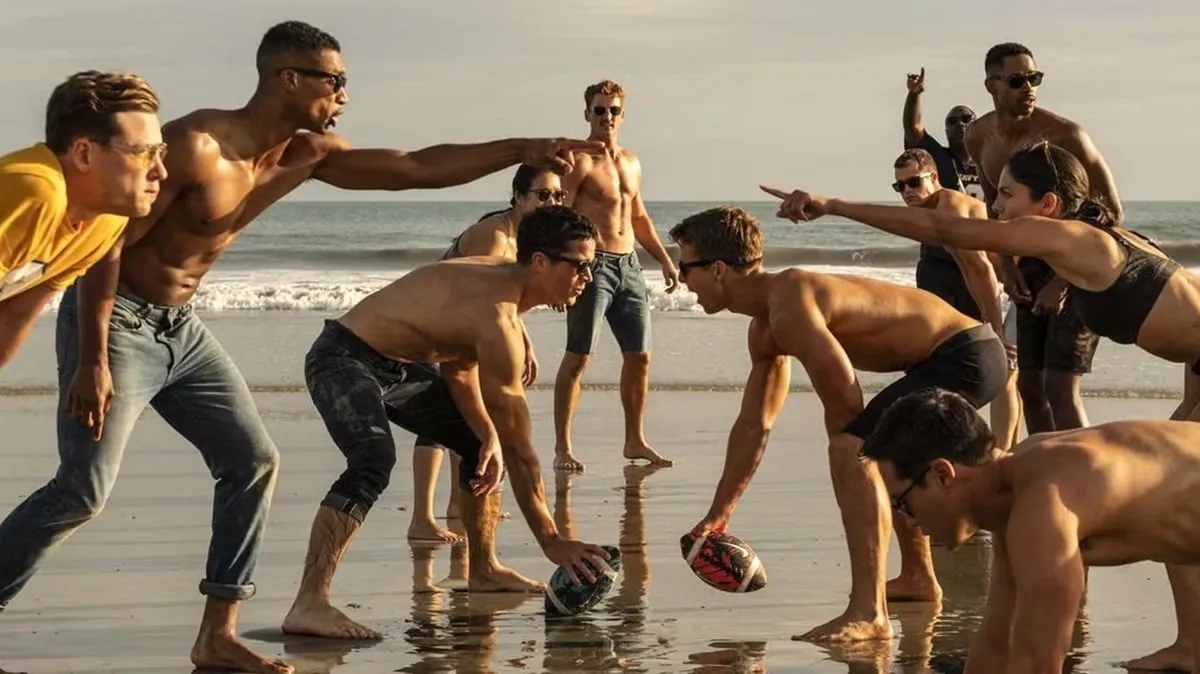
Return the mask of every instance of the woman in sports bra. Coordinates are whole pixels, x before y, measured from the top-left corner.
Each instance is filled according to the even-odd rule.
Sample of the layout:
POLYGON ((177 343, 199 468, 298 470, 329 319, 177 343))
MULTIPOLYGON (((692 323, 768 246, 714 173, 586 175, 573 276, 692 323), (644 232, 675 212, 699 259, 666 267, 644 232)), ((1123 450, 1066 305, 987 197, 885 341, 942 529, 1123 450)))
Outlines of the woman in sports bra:
MULTIPOLYGON (((825 215, 840 216, 922 242, 1041 259, 1068 283, 1075 309, 1089 330, 1120 343, 1133 344, 1167 361, 1185 363, 1184 397, 1171 418, 1200 420, 1200 280, 1143 237, 1114 223, 1106 208, 1087 199, 1090 183, 1080 162, 1064 149, 1044 142, 1013 154, 1000 177, 994 208, 1002 220, 986 221, 957 218, 927 209, 849 203, 799 191, 788 194, 769 188, 762 188, 783 200, 778 215, 797 222, 825 215)), ((1166 565, 1176 603, 1178 634, 1175 644, 1125 665, 1132 669, 1190 668, 1192 653, 1185 636, 1200 633, 1200 568, 1166 565)))
MULTIPOLYGON (((442 256, 442 260, 472 256, 500 256, 516 261, 517 225, 523 217, 540 206, 552 204, 561 205, 565 197, 559 176, 551 171, 522 164, 513 175, 510 208, 488 213, 453 239, 449 248, 442 256)), ((443 448, 431 439, 418 436, 413 454, 414 506, 408 533, 409 539, 459 542, 461 537, 437 523, 433 508, 434 487, 440 468, 443 448)), ((458 455, 451 453, 451 495, 447 509, 447 519, 458 518, 460 512, 457 486, 454 478, 458 473, 458 455)), ((526 360, 523 381, 526 386, 532 385, 537 373, 537 363, 528 333, 523 330, 526 348, 526 360)))

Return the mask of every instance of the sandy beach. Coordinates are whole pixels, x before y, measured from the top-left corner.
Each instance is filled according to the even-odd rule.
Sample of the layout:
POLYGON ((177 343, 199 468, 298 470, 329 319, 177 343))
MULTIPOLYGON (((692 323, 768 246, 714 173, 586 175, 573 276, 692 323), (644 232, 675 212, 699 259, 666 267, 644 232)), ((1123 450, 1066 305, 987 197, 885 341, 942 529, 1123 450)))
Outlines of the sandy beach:
MULTIPOLYGON (((547 486, 558 523, 578 538, 622 546, 626 567, 617 587, 593 614, 561 625, 546 622, 540 599, 425 592, 434 583, 453 588, 462 570, 449 547, 412 546, 405 537, 412 494, 406 454, 412 435, 396 430, 402 456, 397 473, 345 560, 334 589, 337 603, 388 637, 374 645, 342 645, 322 640, 283 638, 277 628, 297 587, 313 509, 343 465, 305 394, 259 393, 257 402, 284 458, 258 577, 258 596, 242 610, 241 631, 261 650, 282 655, 308 673, 573 671, 708 672, 887 672, 959 672, 984 598, 989 551, 986 544, 935 554, 947 597, 942 606, 894 604, 891 612, 899 636, 891 643, 830 650, 789 639, 841 611, 849 584, 845 549, 825 462, 818 400, 805 392, 791 395, 762 465, 730 528, 754 546, 768 569, 769 585, 754 595, 727 595, 708 588, 690 573, 680 556, 677 540, 706 512, 723 458, 725 437, 739 398, 734 392, 657 392, 650 397, 649 438, 678 464, 654 473, 625 467, 611 429, 620 415, 616 393, 588 391, 576 427, 579 454, 589 469, 569 482, 547 470, 547 486)), ((149 411, 129 444, 120 483, 106 511, 61 547, 0 619, 0 668, 33 674, 191 672, 187 657, 203 603, 196 587, 202 573, 210 520, 211 480, 195 451, 149 411)), ((1168 643, 1175 633, 1167 586, 1161 566, 1144 564, 1118 569, 1095 569, 1073 659, 1078 673, 1109 671, 1112 664, 1168 643)), ((8 438, 0 481, 0 506, 5 512, 52 474, 56 464, 51 396, 25 395, 0 397, 0 419, 8 438)), ((500 525, 500 559, 534 577, 548 578, 553 570, 537 549, 510 496, 504 500, 514 519, 500 525)), ((1171 401, 1089 399, 1092 421, 1169 414, 1171 401)), ((544 461, 552 448, 550 393, 530 393, 538 444, 544 461)), ((444 508, 447 482, 443 473, 436 502, 444 508)), ((894 574, 899 564, 894 545, 888 564, 894 574)))

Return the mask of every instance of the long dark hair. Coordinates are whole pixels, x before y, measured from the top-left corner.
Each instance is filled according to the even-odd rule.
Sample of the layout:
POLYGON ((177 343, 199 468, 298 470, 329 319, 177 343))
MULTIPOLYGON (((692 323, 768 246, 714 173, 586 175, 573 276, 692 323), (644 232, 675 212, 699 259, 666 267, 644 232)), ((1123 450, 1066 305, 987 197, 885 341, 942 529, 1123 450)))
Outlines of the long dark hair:
POLYGON ((1086 171, 1076 157, 1061 147, 1044 141, 1015 152, 1008 161, 1009 172, 1014 180, 1028 188, 1033 199, 1040 199, 1048 193, 1054 193, 1060 201, 1063 218, 1082 220, 1098 226, 1108 228, 1120 226, 1111 209, 1100 199, 1090 198, 1090 182, 1086 171))

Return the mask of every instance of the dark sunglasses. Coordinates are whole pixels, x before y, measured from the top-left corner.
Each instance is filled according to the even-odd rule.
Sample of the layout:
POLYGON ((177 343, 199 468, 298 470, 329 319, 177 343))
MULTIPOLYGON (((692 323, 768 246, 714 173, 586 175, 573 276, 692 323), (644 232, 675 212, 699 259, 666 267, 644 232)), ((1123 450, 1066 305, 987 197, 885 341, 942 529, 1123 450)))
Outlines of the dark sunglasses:
POLYGON ((575 273, 581 275, 590 272, 594 260, 581 259, 568 257, 553 253, 543 252, 549 259, 555 262, 564 262, 573 265, 575 273))
POLYGON ((1006 77, 997 76, 997 79, 1001 79, 1005 81, 1012 90, 1021 89, 1027 81, 1033 87, 1037 87, 1041 85, 1045 74, 1039 71, 1034 72, 1013 74, 1006 77))
POLYGON ((732 261, 722 258, 707 258, 703 259, 690 261, 678 261, 677 268, 682 276, 686 276, 689 270, 708 267, 717 262, 721 262, 731 267, 740 268, 749 266, 757 262, 757 259, 742 262, 732 261))
POLYGON ((964 115, 952 116, 948 116, 945 120, 945 126, 963 125, 967 125, 974 121, 975 117, 973 115, 963 114, 964 115))
POLYGON ((918 175, 901 180, 892 183, 892 187, 895 192, 900 193, 906 188, 916 189, 920 187, 924 179, 932 175, 929 173, 923 173, 918 175))
POLYGON ((620 116, 622 110, 621 106, 611 106, 607 107, 603 106, 593 106, 592 111, 595 116, 603 116, 607 113, 609 113, 614 117, 620 116))
POLYGON ((539 201, 544 203, 553 199, 561 203, 566 199, 566 192, 562 190, 551 190, 543 188, 530 190, 527 192, 536 196, 539 201))
POLYGON ((903 513, 909 517, 915 519, 915 516, 907 502, 907 498, 910 492, 918 485, 923 482, 924 478, 931 468, 932 464, 926 466, 924 470, 898 495, 891 502, 892 508, 903 513))
POLYGON ((277 71, 291 70, 307 77, 320 78, 329 80, 333 86, 335 93, 343 90, 346 86, 348 82, 348 77, 344 74, 338 74, 316 69, 297 67, 284 67, 277 71))

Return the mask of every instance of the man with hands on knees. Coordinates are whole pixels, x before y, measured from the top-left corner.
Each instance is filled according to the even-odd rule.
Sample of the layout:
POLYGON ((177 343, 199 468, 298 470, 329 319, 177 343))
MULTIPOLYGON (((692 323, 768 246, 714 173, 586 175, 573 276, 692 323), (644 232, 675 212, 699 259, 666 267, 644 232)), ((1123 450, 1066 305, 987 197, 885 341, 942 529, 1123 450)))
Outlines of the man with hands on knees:
POLYGON ((545 586, 501 565, 494 552, 500 497, 497 490, 506 464, 518 504, 547 558, 566 569, 573 580, 595 578, 585 563, 609 559, 601 547, 562 538, 548 510, 522 379, 525 354, 521 315, 538 305, 575 302, 590 280, 597 232, 589 220, 566 206, 552 205, 533 210, 518 226, 516 262, 497 257, 468 257, 443 261, 417 269, 366 298, 337 320, 328 320, 306 357, 306 380, 312 399, 335 443, 345 456, 348 466, 323 499, 314 520, 300 591, 282 626, 285 632, 339 638, 378 638, 378 633, 351 620, 329 601, 335 569, 375 501, 387 486, 397 457, 389 422, 435 441, 461 457, 462 516, 469 544, 469 592, 541 592, 545 586))
POLYGON ((885 584, 887 544, 892 523, 883 486, 873 465, 859 461, 859 451, 885 408, 904 394, 933 384, 959 392, 980 408, 1004 388, 1007 366, 1004 346, 990 327, 960 313, 933 294, 914 288, 854 276, 818 274, 794 268, 770 273, 762 265, 763 239, 758 221, 741 207, 718 207, 692 215, 671 229, 670 238, 679 245, 680 277, 708 314, 726 310, 749 316, 748 348, 752 366, 743 394, 742 407, 729 436, 725 466, 709 514, 693 529, 697 533, 723 530, 761 461, 769 435, 789 390, 791 356, 798 358, 824 408, 829 441, 829 462, 849 546, 852 580, 850 604, 842 615, 795 638, 816 641, 859 641, 891 638, 884 585, 908 584, 906 591, 935 599, 941 597, 925 537, 911 527, 897 529, 903 554, 901 578, 885 584), (866 404, 855 370, 906 373, 866 404))

